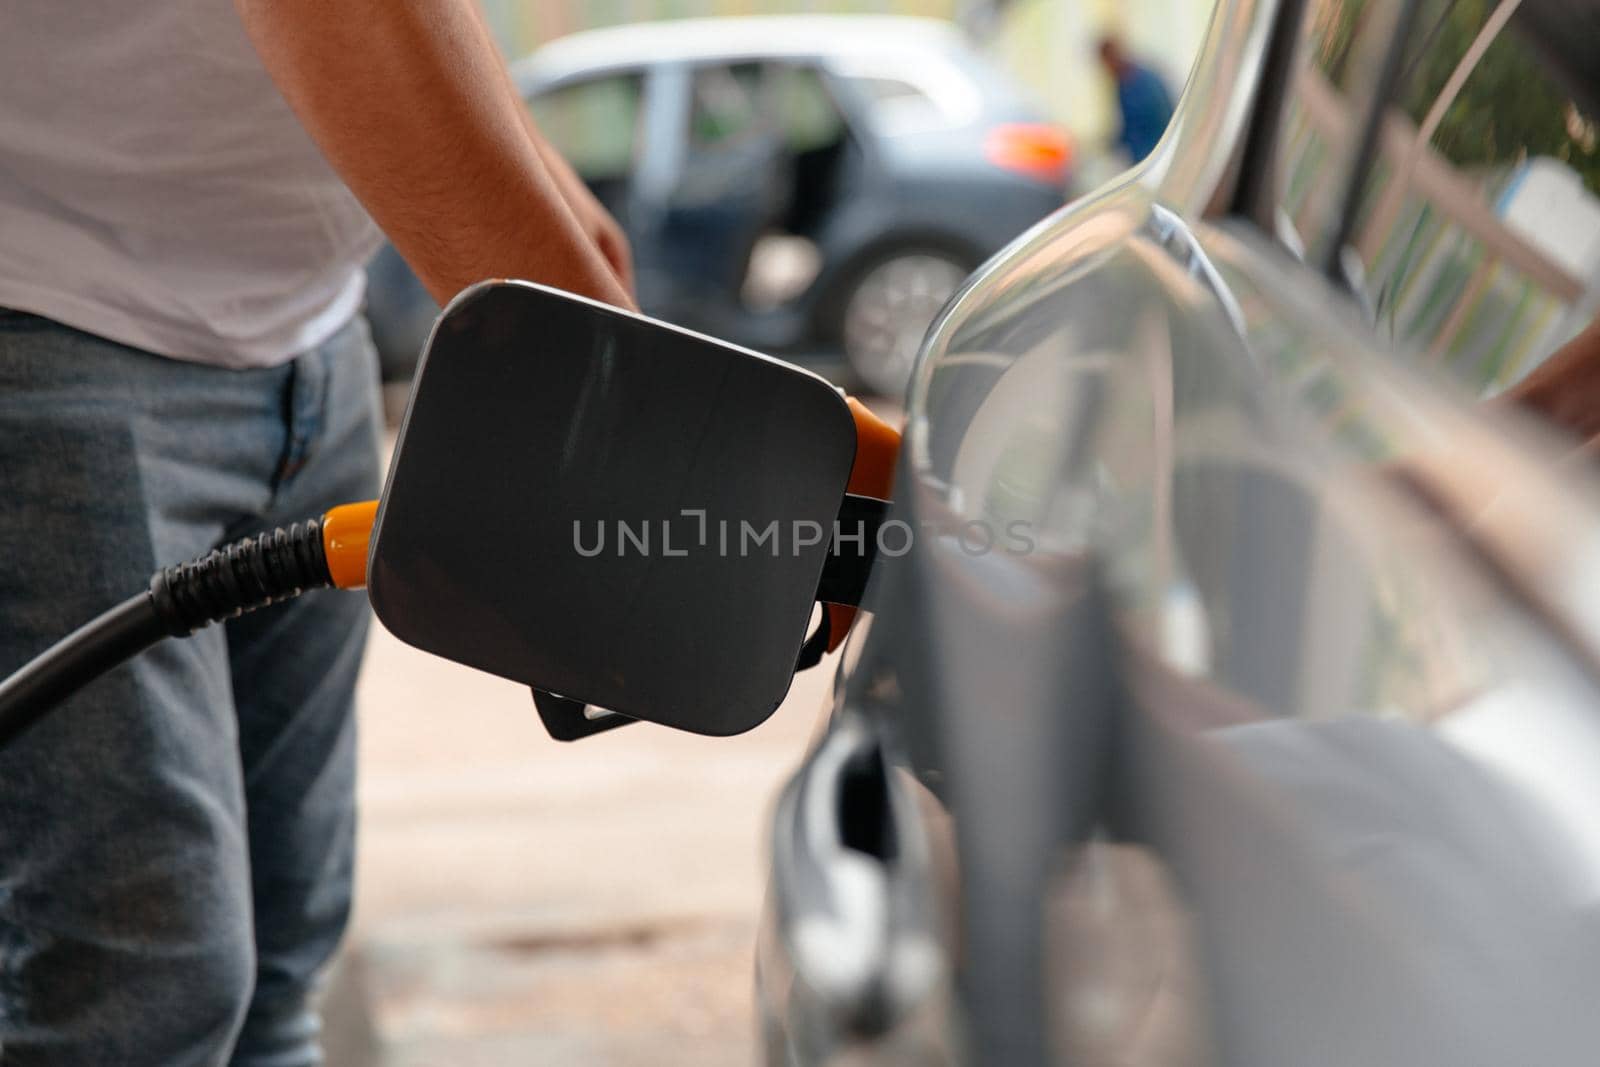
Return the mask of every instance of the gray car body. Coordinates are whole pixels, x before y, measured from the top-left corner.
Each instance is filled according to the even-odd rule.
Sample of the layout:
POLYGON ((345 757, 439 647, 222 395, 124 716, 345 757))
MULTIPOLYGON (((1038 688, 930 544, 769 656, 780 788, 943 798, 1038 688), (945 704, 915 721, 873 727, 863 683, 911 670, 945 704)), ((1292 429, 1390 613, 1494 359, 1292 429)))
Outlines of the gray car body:
MULTIPOLYGON (((633 244, 641 307, 649 314, 748 346, 801 358, 838 353, 838 315, 849 286, 868 266, 896 250, 933 249, 973 268, 1064 202, 1066 186, 1000 168, 986 159, 985 136, 1002 123, 1041 123, 1042 115, 1011 84, 965 46, 952 28, 920 19, 843 16, 690 20, 599 31, 556 42, 513 66, 513 79, 525 100, 612 75, 637 74, 644 79, 631 188, 625 203, 610 204, 633 244), (839 169, 839 187, 813 235, 820 267, 805 288, 777 309, 750 310, 731 288, 686 286, 671 227, 675 194, 686 180, 691 79, 696 68, 751 62, 791 64, 817 70, 847 126, 849 149, 839 169), (960 82, 972 105, 956 121, 923 130, 884 132, 870 102, 843 71, 870 69, 871 50, 880 41, 913 60, 920 54, 960 82)), ((414 362, 438 309, 391 246, 383 249, 369 270, 368 315, 391 378, 414 362)), ((733 208, 766 195, 760 172, 732 176, 738 186, 718 199, 733 208)))
POLYGON ((1476 403, 1470 392, 1397 356, 1329 266, 1296 258, 1257 179, 1295 62, 1297 3, 1224 0, 1168 136, 1144 166, 1032 230, 976 274, 928 335, 913 381, 893 515, 917 536, 879 559, 860 624, 842 653, 826 731, 777 801, 756 980, 767 1063, 788 1065, 1097 1063, 1271 1065, 1587 1063, 1600 1043, 1600 572, 1600 498, 1542 429, 1476 403), (1014 521, 1032 545, 998 548, 1014 521))

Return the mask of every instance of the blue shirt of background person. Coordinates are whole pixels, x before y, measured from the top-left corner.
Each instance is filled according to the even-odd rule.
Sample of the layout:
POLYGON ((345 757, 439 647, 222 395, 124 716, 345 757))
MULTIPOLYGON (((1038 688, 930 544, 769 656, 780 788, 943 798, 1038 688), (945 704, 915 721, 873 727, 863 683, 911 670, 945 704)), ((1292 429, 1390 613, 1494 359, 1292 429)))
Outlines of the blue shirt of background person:
POLYGON ((1137 163, 1148 155, 1164 132, 1173 112, 1172 98, 1161 78, 1152 70, 1130 59, 1115 38, 1106 38, 1099 43, 1099 54, 1102 62, 1114 79, 1121 121, 1121 126, 1115 140, 1127 153, 1132 163, 1137 163))

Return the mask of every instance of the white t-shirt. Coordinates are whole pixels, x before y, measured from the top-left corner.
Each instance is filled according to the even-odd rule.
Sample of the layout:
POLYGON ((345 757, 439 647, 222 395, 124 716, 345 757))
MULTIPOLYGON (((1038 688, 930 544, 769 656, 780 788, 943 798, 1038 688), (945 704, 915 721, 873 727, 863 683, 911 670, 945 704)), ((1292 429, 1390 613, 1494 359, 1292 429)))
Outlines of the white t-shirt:
POLYGON ((0 5, 0 305, 43 315, 93 333, 174 358, 238 367, 277 364, 326 339, 355 313, 363 296, 362 264, 380 242, 377 230, 304 131, 263 69, 230 0, 4 0, 0 5))

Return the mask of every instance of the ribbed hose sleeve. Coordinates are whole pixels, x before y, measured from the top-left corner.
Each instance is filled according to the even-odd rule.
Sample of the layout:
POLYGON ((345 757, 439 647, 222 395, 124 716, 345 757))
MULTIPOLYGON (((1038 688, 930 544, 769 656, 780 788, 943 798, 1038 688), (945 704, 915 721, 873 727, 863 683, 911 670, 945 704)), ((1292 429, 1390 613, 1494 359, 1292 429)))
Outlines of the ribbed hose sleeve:
POLYGON ((0 749, 4 747, 47 712, 99 676, 165 637, 184 637, 209 624, 331 585, 319 520, 310 520, 226 545, 188 563, 163 568, 152 577, 149 588, 64 638, 0 683, 0 749))
POLYGON ((165 568, 152 575, 149 592, 170 636, 185 636, 203 627, 330 584, 319 520, 311 520, 231 543, 193 561, 165 568))

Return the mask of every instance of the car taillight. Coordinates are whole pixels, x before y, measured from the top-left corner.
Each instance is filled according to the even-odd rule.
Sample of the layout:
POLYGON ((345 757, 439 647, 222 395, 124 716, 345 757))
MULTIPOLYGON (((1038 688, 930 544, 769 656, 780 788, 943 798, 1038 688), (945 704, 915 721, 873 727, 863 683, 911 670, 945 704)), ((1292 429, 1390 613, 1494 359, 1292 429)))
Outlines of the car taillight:
POLYGON ((1017 123, 998 126, 989 132, 985 139, 985 156, 992 164, 1028 177, 1052 183, 1065 183, 1073 154, 1072 142, 1064 131, 1051 125, 1017 123))

